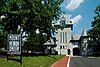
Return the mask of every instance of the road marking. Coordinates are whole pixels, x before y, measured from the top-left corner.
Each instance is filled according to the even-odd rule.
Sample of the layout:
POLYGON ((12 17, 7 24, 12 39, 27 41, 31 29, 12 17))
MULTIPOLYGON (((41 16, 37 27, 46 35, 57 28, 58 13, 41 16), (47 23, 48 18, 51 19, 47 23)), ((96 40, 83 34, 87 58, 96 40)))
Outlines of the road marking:
POLYGON ((95 57, 87 57, 90 58, 97 58, 95 57))
POLYGON ((70 56, 73 57, 82 57, 80 56, 70 56))
POLYGON ((69 67, 70 59, 71 57, 69 55, 68 64, 67 62, 67 67, 69 67))

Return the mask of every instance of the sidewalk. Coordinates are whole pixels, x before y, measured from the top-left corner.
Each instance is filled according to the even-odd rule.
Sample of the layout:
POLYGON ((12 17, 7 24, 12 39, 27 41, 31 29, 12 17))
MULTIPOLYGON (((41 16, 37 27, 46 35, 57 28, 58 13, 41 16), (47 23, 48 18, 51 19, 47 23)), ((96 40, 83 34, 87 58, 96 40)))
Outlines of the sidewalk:
POLYGON ((50 67, 67 67, 67 63, 69 58, 69 56, 64 56, 64 57, 52 64, 50 67))

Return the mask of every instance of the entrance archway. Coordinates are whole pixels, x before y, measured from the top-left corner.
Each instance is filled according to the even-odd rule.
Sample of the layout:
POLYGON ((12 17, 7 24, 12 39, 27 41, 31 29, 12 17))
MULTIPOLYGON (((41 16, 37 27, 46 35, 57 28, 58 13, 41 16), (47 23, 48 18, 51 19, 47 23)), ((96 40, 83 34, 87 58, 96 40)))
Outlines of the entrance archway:
POLYGON ((73 55, 79 56, 80 54, 80 49, 78 48, 73 48, 73 55))
POLYGON ((70 49, 68 49, 68 55, 70 55, 70 49))

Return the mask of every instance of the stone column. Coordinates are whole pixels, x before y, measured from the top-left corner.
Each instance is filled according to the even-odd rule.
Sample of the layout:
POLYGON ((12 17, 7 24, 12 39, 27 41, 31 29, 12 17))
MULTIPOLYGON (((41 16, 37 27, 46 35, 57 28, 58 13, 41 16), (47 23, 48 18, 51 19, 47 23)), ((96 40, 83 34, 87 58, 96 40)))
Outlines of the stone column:
POLYGON ((70 49, 70 56, 73 56, 73 49, 70 49))
POLYGON ((62 36, 62 44, 63 42, 63 32, 61 32, 62 36))

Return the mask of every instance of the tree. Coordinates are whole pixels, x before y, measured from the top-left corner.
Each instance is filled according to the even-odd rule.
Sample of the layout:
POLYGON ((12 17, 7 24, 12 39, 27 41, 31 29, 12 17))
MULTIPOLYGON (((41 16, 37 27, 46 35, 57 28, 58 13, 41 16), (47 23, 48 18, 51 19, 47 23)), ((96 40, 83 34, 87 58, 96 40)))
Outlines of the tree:
MULTIPOLYGON (((4 15, 7 17, 5 18, 4 18, 0 24, 2 25, 0 26, 4 26, 4 31, 6 31, 8 35, 9 34, 19 34, 20 32, 20 29, 22 29, 23 29, 23 32, 25 32, 29 34, 29 38, 28 41, 32 39, 30 36, 34 34, 36 29, 39 29, 40 33, 43 34, 43 33, 47 34, 47 40, 49 40, 51 35, 50 31, 51 29, 51 21, 55 18, 57 19, 59 16, 61 12, 60 5, 63 1, 64 0, 1 0, 0 3, 1 3, 0 6, 0 15, 4 15), (19 28, 17 27, 21 27, 19 30, 19 28)), ((43 44, 42 42, 41 40, 41 44, 43 44)), ((40 35, 42 36, 44 35, 40 35)))
POLYGON ((46 41, 46 36, 40 33, 39 34, 33 33, 30 35, 29 36, 26 42, 25 41, 25 45, 24 45, 23 49, 29 51, 29 50, 33 52, 34 50, 34 52, 39 51, 43 51, 43 45, 46 41))
POLYGON ((6 16, 6 17, 3 22, 4 22, 5 30, 9 32, 10 33, 18 33, 17 31, 18 25, 22 25, 21 26, 24 30, 25 31, 29 32, 34 31, 37 29, 35 28, 40 28, 38 29, 42 32, 40 33, 45 33, 49 36, 50 36, 51 22, 54 18, 58 18, 60 13, 61 13, 61 10, 59 5, 64 1, 62 0, 9 0, 11 1, 7 0, 8 1, 1 0, 3 1, 2 5, 3 3, 3 6, 1 6, 1 10, 2 10, 0 13, 3 14, 7 15, 6 16))
POLYGON ((94 11, 96 15, 95 16, 93 21, 92 22, 92 27, 89 31, 89 35, 92 39, 93 37, 93 41, 100 40, 100 5, 96 7, 95 11, 94 11))
POLYGON ((4 47, 7 48, 5 47, 7 43, 7 32, 0 32, 0 48, 4 47))

